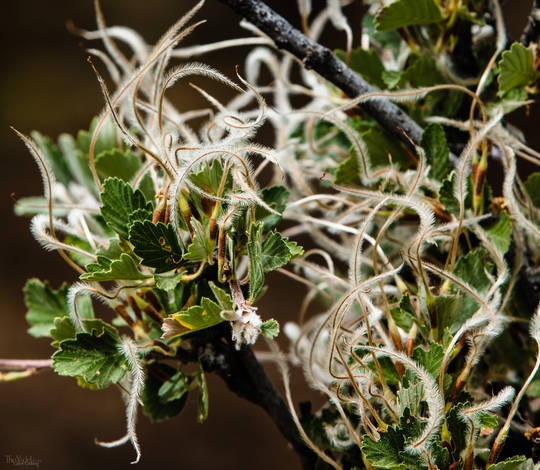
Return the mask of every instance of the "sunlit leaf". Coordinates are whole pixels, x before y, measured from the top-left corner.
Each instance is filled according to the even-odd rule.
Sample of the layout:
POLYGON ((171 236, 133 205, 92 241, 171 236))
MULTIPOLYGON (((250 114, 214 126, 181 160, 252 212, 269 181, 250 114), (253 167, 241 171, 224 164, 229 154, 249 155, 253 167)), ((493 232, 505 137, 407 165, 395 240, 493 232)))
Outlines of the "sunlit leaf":
POLYGON ((166 225, 161 222, 155 224, 150 221, 137 221, 132 224, 129 231, 129 240, 134 246, 134 252, 142 258, 141 264, 155 268, 157 273, 169 271, 179 266, 182 260, 183 253, 175 234, 174 230, 170 224, 166 225))
POLYGON ((500 94, 504 94, 514 88, 522 87, 528 85, 536 80, 536 73, 533 64, 533 55, 532 50, 525 47, 520 43, 514 42, 509 50, 503 52, 498 65, 500 70, 498 80, 500 94))
POLYGON ((442 20, 441 12, 437 4, 434 0, 398 0, 380 9, 375 18, 375 23, 377 31, 382 32, 402 28, 407 26, 428 24, 440 21, 442 20))
POLYGON ((111 260, 103 256, 97 256, 97 263, 90 264, 86 266, 88 272, 81 275, 80 277, 82 280, 102 282, 102 281, 121 280, 143 280, 152 277, 148 274, 144 274, 138 269, 136 264, 132 257, 126 253, 122 253, 119 259, 111 260))
POLYGON ((146 201, 141 191, 137 190, 133 191, 132 187, 127 183, 116 177, 114 178, 107 178, 104 182, 101 197, 102 203, 101 212, 109 227, 119 234, 122 238, 127 239, 129 235, 128 231, 129 227, 129 215, 137 209, 141 209, 152 210, 152 205, 146 201))

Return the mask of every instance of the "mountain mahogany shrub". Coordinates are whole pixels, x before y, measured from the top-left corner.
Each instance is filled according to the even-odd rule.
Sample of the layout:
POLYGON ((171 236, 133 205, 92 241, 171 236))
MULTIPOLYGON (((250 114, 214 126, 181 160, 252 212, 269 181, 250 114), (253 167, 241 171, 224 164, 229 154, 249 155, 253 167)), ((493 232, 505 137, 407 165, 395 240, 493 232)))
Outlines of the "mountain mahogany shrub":
MULTIPOLYGON (((516 171, 520 158, 539 165, 540 153, 527 146, 521 132, 505 122, 507 113, 530 104, 537 88, 537 40, 509 43, 498 2, 418 0, 372 1, 361 23, 350 26, 339 2, 329 0, 323 12, 311 13, 311 2, 298 1, 305 34, 316 41, 326 24, 346 33, 346 50, 334 51, 350 68, 380 90, 351 98, 289 55, 280 53, 260 30, 243 23, 253 36, 202 46, 181 47, 180 43, 199 23, 190 22, 203 4, 196 5, 151 48, 136 32, 123 27, 107 27, 97 5, 98 31, 79 31, 85 39, 102 39, 106 53, 91 48, 93 66, 105 99, 104 111, 76 136, 60 135, 57 144, 35 131, 30 137, 17 132, 29 149, 43 176, 43 196, 17 200, 15 212, 31 218, 31 231, 44 248, 57 251, 81 279, 55 289, 45 281, 30 279, 24 290, 31 336, 52 338, 52 367, 58 374, 75 377, 80 386, 97 390, 115 384, 126 398, 127 432, 120 440, 99 444, 110 447, 130 442, 141 459, 135 426, 139 403, 154 421, 173 417, 182 412, 188 393, 199 393, 199 422, 206 419, 209 403, 204 372, 224 366, 216 348, 223 337, 242 352, 265 336, 283 373, 287 402, 301 442, 314 453, 313 467, 342 469, 530 469, 538 436, 540 381, 535 376, 539 367, 540 325, 538 274, 540 227, 540 171, 522 179, 516 171), (299 313, 284 325, 291 351, 283 356, 274 341, 280 325, 256 304, 267 288, 264 275, 275 270, 309 287, 299 313), (420 141, 405 143, 389 134, 361 105, 394 101, 424 128, 420 141), (254 46, 232 78, 200 62, 186 62, 209 51, 237 45, 254 46), (329 398, 319 411, 304 403, 297 414, 288 381, 288 363, 303 367, 308 383, 329 398), (166 95, 170 87, 190 85, 208 101, 209 108, 179 111, 166 95), (224 104, 196 84, 198 77, 207 77, 236 92, 232 100, 224 104), (111 324, 95 317, 92 299, 101 301, 116 314, 111 324), (274 130, 273 147, 257 144, 257 131, 265 122, 274 130), (485 177, 489 166, 503 166, 503 179, 491 188, 485 177), (526 435, 529 455, 518 453, 504 441, 526 435), (259 71, 268 68, 272 79, 261 84, 259 71), (265 187, 259 182, 262 170, 271 175, 265 187), (308 103, 298 108, 291 103, 299 95, 308 103), (99 71, 98 60, 109 74, 107 83, 99 71), (184 367, 186 362, 199 362, 198 369, 184 367), (292 239, 302 235, 305 248, 292 239)), ((18 371, 2 375, 5 380, 35 373, 37 363, 18 361, 18 371)))

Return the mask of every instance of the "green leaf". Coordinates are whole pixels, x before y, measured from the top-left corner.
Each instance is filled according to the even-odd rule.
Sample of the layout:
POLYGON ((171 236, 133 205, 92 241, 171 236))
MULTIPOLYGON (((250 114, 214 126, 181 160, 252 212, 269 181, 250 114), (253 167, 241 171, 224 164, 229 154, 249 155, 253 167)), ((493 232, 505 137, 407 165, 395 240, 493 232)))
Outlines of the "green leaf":
POLYGON ((491 264, 486 264, 486 251, 482 248, 478 248, 459 258, 455 266, 454 274, 475 288, 480 292, 484 292, 491 286, 491 282, 486 274, 486 269, 491 269, 491 264))
POLYGON ((405 465, 401 462, 400 453, 404 447, 404 438, 402 434, 392 426, 387 429, 387 432, 381 433, 379 441, 374 441, 367 435, 362 438, 362 450, 366 458, 372 466, 382 469, 406 469, 405 465))
POLYGON ((435 123, 430 123, 423 132, 420 144, 425 153, 427 161, 431 167, 430 170, 430 175, 441 182, 450 172, 452 168, 449 162, 449 149, 447 143, 446 136, 442 125, 435 123))
POLYGON ((458 403, 451 408, 446 415, 446 424, 450 433, 456 450, 455 454, 459 455, 461 451, 465 448, 466 444, 467 431, 468 429, 467 425, 459 415, 461 409, 468 407, 471 405, 468 401, 463 403, 458 403))
POLYGON ((72 339, 76 337, 76 330, 70 317, 66 316, 55 318, 54 322, 54 326, 50 329, 50 335, 55 341, 52 342, 51 345, 56 348, 60 347, 61 341, 68 339, 72 339))
POLYGON ((133 191, 132 187, 127 183, 118 178, 107 178, 104 182, 101 197, 102 203, 101 212, 108 226, 123 238, 128 240, 129 219, 129 215, 137 209, 141 209, 152 210, 152 205, 146 202, 145 198, 140 190, 133 191))
MULTIPOLYGON (((65 236, 64 241, 65 244, 79 248, 87 252, 88 253, 92 253, 94 250, 90 244, 86 239, 82 238, 69 234, 65 236)), ((78 264, 83 266, 94 261, 92 257, 77 253, 76 252, 68 251, 67 254, 72 259, 78 264)))
POLYGON ((410 300, 408 293, 405 293, 400 300, 398 307, 390 309, 390 312, 392 317, 398 326, 408 333, 413 324, 419 324, 418 318, 410 300))
POLYGON ((481 429, 495 429, 498 425, 498 417, 496 414, 489 412, 484 412, 479 414, 478 419, 481 429))
POLYGON ((191 222, 194 232, 192 243, 188 247, 186 252, 184 255, 184 259, 190 261, 202 261, 210 259, 213 253, 215 243, 210 238, 209 233, 208 235, 200 222, 192 217, 191 222))
MULTIPOLYGON (((220 161, 217 158, 208 163, 204 163, 201 170, 190 174, 190 181, 206 192, 216 196, 220 185, 223 173, 223 168, 220 161)), ((224 191, 225 192, 232 187, 232 176, 229 171, 225 184, 224 191)))
POLYGON ((405 444, 405 436, 402 430, 396 426, 389 426, 386 432, 381 432, 379 441, 372 440, 369 436, 365 435, 362 440, 362 450, 366 458, 372 466, 378 469, 385 469, 414 470, 422 468, 420 457, 410 455, 404 452, 405 444))
POLYGON ((398 0, 381 9, 377 14, 375 18, 375 25, 378 32, 393 30, 408 26, 417 25, 423 25, 437 22, 442 20, 441 11, 434 0, 398 0))
POLYGON ((505 115, 510 113, 517 109, 522 108, 529 95, 525 86, 520 88, 514 88, 503 94, 499 93, 498 99, 488 102, 486 108, 488 117, 493 117, 498 111, 502 110, 503 114, 505 115))
POLYGON ((168 381, 165 377, 172 377, 177 371, 167 364, 157 363, 152 363, 149 367, 147 377, 145 381, 145 386, 141 394, 141 398, 144 405, 144 411, 154 422, 173 417, 179 414, 183 409, 187 400, 188 393, 185 393, 178 399, 163 403, 159 398, 158 394, 164 382, 168 381))
MULTIPOLYGON (((54 326, 50 332, 50 336, 55 340, 50 344, 54 347, 59 348, 62 341, 69 339, 76 339, 77 332, 73 323, 70 317, 65 316, 63 317, 57 317, 54 322, 54 326)), ((102 336, 106 331, 114 336, 116 330, 110 325, 98 319, 90 318, 84 318, 82 321, 84 327, 87 333, 93 334, 98 337, 102 336)), ((82 297, 89 301, 90 301, 90 297, 82 297)))
POLYGON ((148 170, 141 179, 138 185, 138 189, 142 192, 145 197, 147 201, 153 201, 155 198, 156 192, 153 181, 151 175, 148 170))
POLYGON ((278 322, 274 319, 272 319, 265 321, 261 326, 261 333, 268 338, 272 339, 278 335, 280 330, 278 322))
MULTIPOLYGON (((286 187, 279 185, 263 189, 260 193, 260 196, 263 201, 272 208, 281 213, 284 211, 290 194, 286 187)), ((264 225, 263 232, 267 232, 277 225, 282 217, 270 212, 262 206, 257 205, 255 212, 255 216, 256 220, 263 222, 264 225)))
POLYGON ((527 459, 525 456, 513 456, 501 462, 488 466, 486 470, 522 470, 523 466, 527 459))
POLYGON ((162 384, 158 391, 158 396, 159 400, 163 403, 167 403, 176 400, 180 399, 183 395, 187 393, 188 389, 189 381, 189 377, 180 370, 162 384))
MULTIPOLYGON (((385 68, 379 56, 379 54, 375 49, 365 50, 360 47, 351 51, 348 66, 354 71, 363 76, 366 81, 373 85, 383 89, 385 88, 385 83, 383 80, 382 75, 385 70, 385 68)), ((339 59, 345 62, 347 61, 346 52, 338 49, 335 53, 339 59)))
POLYGON ((298 245, 297 242, 293 241, 289 241, 287 240, 289 239, 284 237, 285 242, 289 251, 292 260, 293 259, 300 257, 304 254, 304 250, 302 246, 298 245))
POLYGON ((454 183, 456 175, 453 170, 444 180, 443 178, 442 184, 439 190, 439 200, 443 205, 448 212, 458 216, 459 212, 459 202, 454 195, 454 183))
POLYGON ((135 222, 140 221, 138 222, 151 221, 151 223, 153 219, 153 215, 152 211, 145 209, 136 209, 136 210, 130 213, 129 216, 129 222, 128 224, 129 226, 135 222))
POLYGON ((404 75, 404 71, 395 71, 385 70, 382 74, 382 78, 386 86, 389 90, 393 90, 395 88, 400 84, 403 79, 404 75))
POLYGON ((403 388, 401 383, 397 393, 397 397, 399 406, 399 411, 402 415, 405 409, 410 410, 411 414, 416 416, 420 415, 420 411, 422 407, 422 403, 424 399, 424 387, 423 383, 419 382, 403 388))
POLYGON ((436 467, 440 470, 450 470, 450 454, 448 448, 442 445, 440 437, 436 436, 431 444, 431 450, 434 460, 436 467))
POLYGON ((501 56, 498 66, 500 70, 498 78, 499 90, 499 97, 514 88, 522 87, 528 85, 536 80, 536 73, 533 64, 533 54, 531 49, 525 48, 520 42, 514 42, 509 50, 503 52, 501 56))
POLYGON ((201 363, 199 362, 198 380, 199 384, 198 410, 197 422, 201 423, 204 422, 208 416, 208 410, 209 406, 208 401, 208 391, 206 379, 204 371, 201 363))
POLYGON ((204 297, 201 300, 201 305, 195 305, 190 307, 186 310, 172 315, 172 317, 182 325, 191 330, 191 332, 211 327, 224 321, 220 314, 221 314, 222 308, 217 304, 208 298, 204 297))
POLYGON ((446 329, 453 335, 478 309, 478 303, 473 297, 467 294, 462 295, 450 295, 448 296, 440 295, 435 298, 439 329, 440 332, 446 329))
POLYGON ((358 161, 355 155, 351 155, 340 163, 336 170, 334 176, 335 178, 334 183, 340 185, 359 185, 361 182, 359 175, 359 166, 358 161))
POLYGON ((152 276, 144 274, 138 270, 136 263, 131 256, 125 253, 122 253, 119 259, 112 260, 100 255, 97 256, 97 263, 93 263, 86 266, 87 273, 81 274, 80 279, 82 280, 102 282, 102 281, 121 280, 142 280, 147 279, 152 276))
POLYGON ((415 317, 408 312, 398 307, 399 308, 392 308, 390 311, 391 316, 398 327, 402 328, 402 329, 408 333, 412 326, 415 322, 415 317))
POLYGON ((158 299, 166 314, 169 315, 180 312, 190 297, 194 300, 199 299, 198 291, 199 283, 193 282, 191 283, 178 283, 173 292, 169 292, 156 288, 154 291, 158 299))
POLYGON ((103 330, 100 335, 95 329, 90 333, 78 333, 75 339, 64 340, 60 344, 60 349, 53 356, 53 369, 60 375, 67 376, 80 377, 99 388, 103 388, 120 380, 125 374, 128 368, 125 359, 118 350, 119 338, 112 326, 103 330))
MULTIPOLYGON (((105 120, 101 127, 95 143, 94 154, 96 156, 100 154, 104 151, 111 150, 120 146, 117 134, 116 126, 110 114, 105 120)), ((77 133, 77 142, 79 149, 87 155, 89 151, 93 133, 97 125, 99 118, 95 116, 92 120, 89 131, 82 130, 77 133)))
MULTIPOLYGON (((378 358, 379 365, 385 379, 389 385, 396 386, 400 384, 401 378, 399 374, 393 361, 388 357, 383 356, 378 358)), ((367 354, 363 360, 366 364, 374 373, 378 372, 373 360, 371 354, 367 354)), ((361 354, 365 352, 362 350, 358 350, 362 352, 361 354)))
POLYGON ((536 172, 529 175, 529 176, 524 184, 533 204, 536 206, 540 206, 540 172, 536 172))
POLYGON ((137 221, 132 224, 129 231, 129 240, 134 246, 134 252, 142 258, 141 264, 155 268, 157 273, 169 271, 176 268, 181 263, 183 254, 175 234, 174 230, 170 224, 166 225, 161 222, 155 224, 150 221, 141 222, 137 221))
POLYGON ((410 160, 399 143, 380 128, 373 127, 361 135, 367 148, 368 157, 373 167, 387 166, 390 160, 389 156, 391 154, 392 162, 400 167, 405 167, 410 166, 410 160))
POLYGON ((95 166, 99 176, 103 179, 110 177, 116 177, 129 183, 135 175, 142 165, 140 157, 136 154, 128 151, 122 151, 116 148, 114 149, 104 151, 97 155, 95 162, 95 166))
POLYGON ((280 233, 273 231, 267 235, 262 245, 262 267, 264 272, 269 272, 279 268, 287 264, 291 258, 291 252, 289 249, 286 238, 282 237, 280 233))
POLYGON ((51 329, 54 325, 55 318, 69 315, 69 311, 67 303, 67 294, 69 287, 67 284, 63 284, 58 290, 51 289, 47 281, 43 282, 34 278, 27 281, 23 290, 24 294, 25 302, 28 311, 26 315, 26 319, 30 326, 28 333, 35 337, 48 337, 51 329))
MULTIPOLYGON (((31 216, 37 214, 48 214, 49 211, 47 199, 42 196, 35 196, 31 197, 26 197, 17 199, 14 205, 14 213, 18 216, 31 216)), ((65 217, 69 212, 68 210, 56 207, 53 204, 53 215, 56 217, 65 217)))
POLYGON ((396 58, 399 53, 401 45, 403 41, 402 39, 396 31, 377 32, 375 24, 375 16, 368 13, 363 16, 362 25, 362 33, 366 34, 378 44, 382 48, 391 51, 396 58))
POLYGON ((264 271, 262 259, 262 248, 261 239, 263 228, 263 223, 258 222, 252 224, 250 228, 250 240, 246 246, 249 258, 249 272, 250 276, 249 297, 250 301, 253 301, 257 296, 263 286, 264 280, 264 271))
POLYGON ((222 310, 233 310, 233 302, 230 294, 223 289, 218 286, 213 282, 209 280, 208 284, 217 300, 222 310))
POLYGON ((181 277, 185 274, 185 271, 182 271, 178 273, 166 274, 155 274, 154 276, 156 283, 156 287, 163 290, 168 292, 170 291, 174 291, 180 281, 181 277))
MULTIPOLYGON (((411 438, 414 438, 420 435, 425 424, 425 420, 420 420, 412 416, 409 408, 405 408, 403 411, 403 414, 400 419, 399 427, 402 433, 405 437, 405 442, 407 445, 411 438)), ((407 459, 411 457, 407 455, 407 459)))
POLYGON ((110 259, 118 259, 123 252, 122 248, 120 246, 119 240, 115 237, 109 239, 109 243, 107 247, 103 247, 98 250, 96 254, 103 256, 110 259))
POLYGON ((429 347, 429 351, 418 345, 413 351, 412 358, 426 369, 433 377, 436 381, 438 378, 443 358, 444 356, 444 349, 439 343, 432 342, 429 347))
POLYGON ((72 183, 72 178, 69 166, 61 151, 58 148, 48 137, 44 136, 36 131, 31 132, 31 138, 35 141, 39 149, 43 155, 50 164, 53 172, 57 180, 67 188, 72 183))
POLYGON ((69 166, 72 178, 82 186, 86 188, 93 194, 98 195, 98 190, 96 185, 90 168, 88 156, 79 148, 77 143, 71 135, 67 134, 61 134, 58 139, 59 148, 62 151, 63 157, 69 166))
POLYGON ((411 58, 411 62, 404 73, 402 79, 406 81, 410 81, 413 86, 418 87, 425 87, 438 85, 447 81, 442 73, 441 73, 433 56, 428 53, 424 53, 419 56, 414 56, 411 58))
POLYGON ((493 225, 490 228, 486 229, 488 236, 494 245, 500 253, 504 255, 508 250, 510 246, 512 235, 512 225, 510 217, 506 211, 502 211, 500 214, 499 220, 493 225))

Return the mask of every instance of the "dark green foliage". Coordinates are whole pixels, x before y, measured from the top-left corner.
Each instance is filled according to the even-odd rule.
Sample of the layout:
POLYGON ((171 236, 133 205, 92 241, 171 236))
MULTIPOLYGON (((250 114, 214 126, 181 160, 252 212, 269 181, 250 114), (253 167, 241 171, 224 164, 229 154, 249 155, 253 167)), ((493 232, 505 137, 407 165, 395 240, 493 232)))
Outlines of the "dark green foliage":
POLYGON ((449 151, 443 127, 439 124, 429 124, 425 129, 420 144, 424 150, 427 162, 431 167, 430 174, 437 180, 442 181, 449 175, 452 169, 449 160, 449 151))
POLYGON ((442 20, 441 12, 435 0, 398 0, 380 10, 375 19, 377 31, 387 31, 414 25, 434 23, 442 20))
MULTIPOLYGON (((273 209, 281 213, 285 208, 289 198, 289 191, 283 186, 271 186, 273 187, 265 188, 261 191, 260 196, 263 201, 273 209)), ((264 232, 268 231, 275 227, 281 219, 281 217, 268 211, 268 210, 261 206, 257 206, 255 214, 257 220, 262 221, 264 225, 264 232)))
POLYGON ((91 333, 77 333, 76 339, 68 339, 60 342, 60 349, 53 356, 53 368, 58 374, 82 378, 86 382, 94 385, 99 388, 103 388, 120 380, 125 374, 127 370, 126 360, 118 349, 119 338, 115 328, 103 323, 102 328, 92 328, 91 333))
POLYGON ((155 224, 150 221, 137 221, 130 226, 129 235, 129 240, 133 244, 135 254, 142 258, 141 264, 155 268, 157 273, 169 271, 179 266, 182 261, 183 252, 173 229, 171 225, 166 225, 160 222, 155 224))
POLYGON ((69 286, 64 283, 59 290, 55 291, 51 289, 47 281, 43 282, 35 278, 27 281, 24 288, 25 302, 28 311, 26 315, 26 320, 31 326, 27 332, 33 336, 40 337, 49 336, 49 331, 53 327, 55 318, 64 316, 69 314, 66 297, 69 286))
POLYGON ((103 185, 103 191, 101 194, 102 205, 101 212, 108 226, 126 240, 129 236, 129 231, 130 214, 139 209, 152 210, 152 205, 146 202, 145 198, 140 190, 133 191, 132 187, 127 183, 116 177, 106 179, 103 185))
POLYGON ((154 422, 159 421, 176 416, 183 410, 188 396, 187 392, 183 393, 179 398, 167 401, 160 399, 159 392, 168 380, 176 374, 176 370, 167 364, 154 362, 149 364, 147 377, 145 381, 145 385, 141 395, 144 406, 144 411, 154 422))

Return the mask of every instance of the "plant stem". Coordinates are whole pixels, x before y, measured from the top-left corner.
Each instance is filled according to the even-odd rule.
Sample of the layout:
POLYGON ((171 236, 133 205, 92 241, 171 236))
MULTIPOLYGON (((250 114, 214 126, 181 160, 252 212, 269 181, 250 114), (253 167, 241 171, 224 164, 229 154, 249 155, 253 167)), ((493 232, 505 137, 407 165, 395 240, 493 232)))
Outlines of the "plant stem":
POLYGON ((48 368, 52 366, 52 359, 0 359, 0 370, 4 371, 8 371, 29 369, 33 369, 48 368))
MULTIPOLYGON (((353 98, 363 94, 380 91, 372 86, 340 60, 327 48, 309 38, 260 0, 219 0, 243 16, 270 37, 275 43, 278 48, 286 50, 301 60, 306 69, 312 69, 342 90, 349 96, 353 98)), ((380 125, 396 138, 410 146, 410 139, 417 144, 420 140, 423 130, 412 118, 397 106, 388 100, 373 100, 362 104, 362 108, 378 121, 380 125)))
MULTIPOLYGON (((282 435, 289 441, 301 460, 304 469, 311 469, 315 467, 316 455, 305 444, 300 437, 293 419, 286 404, 278 393, 251 349, 244 344, 238 351, 232 338, 229 325, 224 323, 200 332, 197 336, 190 337, 191 349, 180 348, 177 353, 176 358, 182 362, 187 363, 200 361, 205 372, 214 372, 223 379, 230 390, 239 396, 263 408, 277 427, 282 435)), ((166 358, 168 356, 153 352, 148 357, 166 358)))
POLYGON ((536 43, 540 35, 540 21, 535 14, 536 10, 540 9, 540 0, 534 0, 533 7, 528 18, 528 22, 526 26, 520 39, 520 42, 527 46, 532 42, 536 43))

